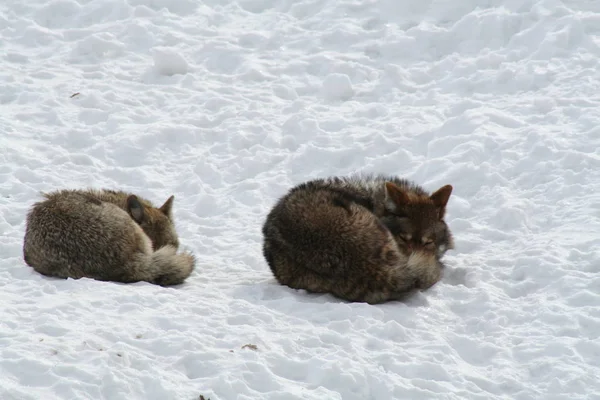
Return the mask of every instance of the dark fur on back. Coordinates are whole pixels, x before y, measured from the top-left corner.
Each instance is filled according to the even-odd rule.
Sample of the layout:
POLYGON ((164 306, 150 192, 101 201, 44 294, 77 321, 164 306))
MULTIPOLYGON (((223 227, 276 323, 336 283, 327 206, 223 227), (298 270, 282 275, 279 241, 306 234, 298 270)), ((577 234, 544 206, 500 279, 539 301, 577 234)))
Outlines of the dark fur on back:
POLYGON ((454 247, 452 236, 444 220, 445 208, 452 189, 451 185, 446 185, 431 195, 415 183, 393 176, 373 175, 336 177, 313 180, 297 185, 278 201, 269 213, 263 226, 263 254, 273 274, 280 284, 313 292, 330 293, 345 300, 375 303, 401 298, 413 289, 427 289, 440 279, 443 253, 454 247))
POLYGON ((86 277, 104 281, 129 282, 145 281, 162 285, 181 284, 193 271, 195 261, 193 255, 188 253, 176 254, 180 242, 172 221, 172 207, 174 196, 170 197, 161 207, 157 208, 149 201, 137 195, 121 191, 106 189, 101 190, 89 189, 76 190, 66 189, 44 194, 45 199, 34 204, 27 215, 23 249, 24 261, 42 275, 75 279, 86 277))

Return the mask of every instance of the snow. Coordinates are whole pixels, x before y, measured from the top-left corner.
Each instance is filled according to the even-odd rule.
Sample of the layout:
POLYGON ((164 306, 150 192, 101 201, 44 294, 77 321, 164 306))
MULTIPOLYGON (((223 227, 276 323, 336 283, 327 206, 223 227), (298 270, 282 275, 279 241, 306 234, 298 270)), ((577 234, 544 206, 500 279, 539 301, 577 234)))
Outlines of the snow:
POLYGON ((0 400, 111 399, 175 400, 204 398, 214 400, 353 399, 600 399, 600 2, 580 0, 377 0, 204 0, 4 0, 0 6, 0 305, 0 400), (314 295, 277 285, 261 255, 261 225, 272 204, 293 185, 310 178, 359 172, 393 173, 415 180, 431 191, 447 183, 454 185, 447 218, 458 247, 446 256, 448 267, 441 283, 407 301, 375 305, 344 303, 328 295, 314 295), (40 276, 24 264, 21 253, 26 212, 43 190, 84 186, 113 187, 133 191, 160 203, 175 194, 174 212, 182 246, 196 253, 197 269, 184 285, 167 289, 144 283, 127 285, 89 280, 57 280, 40 276))
POLYGON ((153 55, 154 66, 157 72, 162 75, 167 75, 169 76, 177 74, 185 74, 188 72, 189 66, 184 57, 168 48, 155 48, 153 55))

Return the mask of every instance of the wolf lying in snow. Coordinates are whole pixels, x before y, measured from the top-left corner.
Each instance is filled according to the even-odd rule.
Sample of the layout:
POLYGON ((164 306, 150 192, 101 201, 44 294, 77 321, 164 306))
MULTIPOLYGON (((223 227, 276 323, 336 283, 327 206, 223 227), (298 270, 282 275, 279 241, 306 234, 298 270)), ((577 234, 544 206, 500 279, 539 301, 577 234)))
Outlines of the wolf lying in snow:
POLYGON ((195 258, 191 253, 177 253, 179 242, 173 223, 172 211, 173 195, 159 208, 154 207, 149 201, 133 194, 121 191, 87 189, 83 190, 61 190, 44 194, 45 199, 34 204, 27 215, 23 251, 25 262, 39 273, 48 276, 77 279, 85 277, 103 281, 113 281, 126 283, 145 281, 160 285, 174 285, 182 283, 194 270, 195 258))
POLYGON ((409 181, 392 176, 370 175, 319 179, 303 183, 293 188, 277 202, 268 215, 262 229, 264 238, 263 254, 273 274, 280 284, 312 292, 329 293, 349 301, 376 303, 401 298, 414 289, 427 289, 439 281, 443 265, 441 259, 446 251, 454 248, 452 235, 444 219, 446 207, 453 188, 447 184, 430 195, 423 188, 409 181))

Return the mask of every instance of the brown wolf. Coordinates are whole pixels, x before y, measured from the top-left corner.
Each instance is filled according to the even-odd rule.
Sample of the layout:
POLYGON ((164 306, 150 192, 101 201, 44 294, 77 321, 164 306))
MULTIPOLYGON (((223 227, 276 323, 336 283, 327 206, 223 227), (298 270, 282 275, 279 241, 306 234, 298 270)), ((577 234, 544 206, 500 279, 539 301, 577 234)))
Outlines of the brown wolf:
POLYGON ((262 229, 264 238, 263 254, 278 283, 294 288, 321 293, 330 293, 342 299, 374 304, 402 298, 413 290, 429 288, 440 280, 443 265, 441 259, 446 251, 454 248, 453 237, 444 219, 446 207, 453 188, 447 184, 430 195, 422 188, 409 181, 392 176, 376 175, 354 175, 347 177, 334 177, 309 181, 294 187, 278 201, 268 215, 262 229))
POLYGON ((180 242, 173 224, 172 209, 174 196, 170 197, 160 208, 156 208, 146 199, 124 191, 86 189, 76 190, 66 189, 43 194, 45 199, 34 204, 27 215, 23 251, 24 261, 42 275, 77 279, 85 277, 103 281, 113 281, 126 283, 145 281, 160 285, 174 285, 182 283, 194 270, 195 258, 191 253, 176 254, 180 242))

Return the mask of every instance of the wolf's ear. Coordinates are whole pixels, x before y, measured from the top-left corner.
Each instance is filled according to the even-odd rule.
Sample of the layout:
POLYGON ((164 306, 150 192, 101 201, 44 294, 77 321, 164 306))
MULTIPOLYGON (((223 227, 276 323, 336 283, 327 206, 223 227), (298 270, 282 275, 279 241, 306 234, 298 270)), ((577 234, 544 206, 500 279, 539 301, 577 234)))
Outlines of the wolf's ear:
POLYGON ((410 201, 408 196, 405 191, 392 182, 385 182, 385 202, 386 206, 393 210, 398 207, 409 203, 410 201))
POLYGON ((143 206, 139 200, 136 195, 129 195, 127 198, 127 209, 132 218, 138 223, 142 223, 145 217, 145 214, 143 206))
POLYGON ((452 185, 445 185, 433 193, 430 197, 436 207, 439 211, 439 218, 442 219, 444 218, 446 206, 453 189, 452 185))
POLYGON ((159 209, 160 211, 170 219, 171 219, 172 215, 172 208, 174 199, 174 195, 171 195, 159 209))

